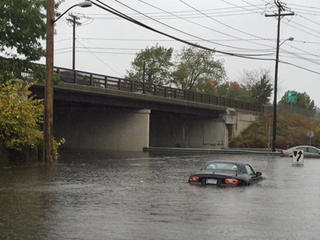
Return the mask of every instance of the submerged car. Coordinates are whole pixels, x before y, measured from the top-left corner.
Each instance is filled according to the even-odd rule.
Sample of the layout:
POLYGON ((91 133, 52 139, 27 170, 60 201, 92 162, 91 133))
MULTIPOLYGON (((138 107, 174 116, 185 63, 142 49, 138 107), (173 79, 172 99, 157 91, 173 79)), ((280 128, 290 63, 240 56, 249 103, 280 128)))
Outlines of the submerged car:
POLYGON ((234 186, 249 185, 258 181, 262 179, 262 172, 255 172, 253 168, 249 164, 232 162, 223 162, 211 161, 206 163, 205 167, 199 171, 192 174, 189 178, 188 182, 191 184, 211 185, 224 186, 234 186))
POLYGON ((316 157, 320 158, 320 149, 317 148, 313 146, 303 145, 299 146, 297 146, 290 148, 286 150, 282 150, 280 154, 280 156, 287 156, 292 157, 294 151, 299 150, 303 150, 305 158, 306 157, 316 157))

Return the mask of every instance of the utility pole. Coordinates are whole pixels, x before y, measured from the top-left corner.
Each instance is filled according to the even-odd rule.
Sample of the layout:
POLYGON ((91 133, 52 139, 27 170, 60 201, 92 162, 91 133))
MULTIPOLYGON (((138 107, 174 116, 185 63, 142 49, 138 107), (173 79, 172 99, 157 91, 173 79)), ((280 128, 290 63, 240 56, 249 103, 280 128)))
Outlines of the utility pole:
POLYGON ((75 62, 76 56, 75 52, 76 46, 76 25, 80 26, 82 24, 77 20, 81 19, 79 17, 71 14, 70 15, 71 18, 68 18, 67 21, 71 22, 73 26, 73 50, 72 67, 73 71, 75 71, 75 62))
POLYGON ((279 58, 280 38, 280 26, 281 18, 285 16, 290 16, 294 15, 294 12, 289 12, 281 13, 287 10, 279 0, 274 0, 275 5, 277 6, 278 10, 276 14, 265 14, 265 17, 277 17, 278 22, 277 29, 277 38, 276 57, 275 68, 274 87, 274 91, 273 112, 273 132, 272 151, 275 152, 276 150, 276 140, 277 120, 277 93, 278 73, 279 58))
POLYGON ((53 38, 54 34, 54 7, 55 3, 54 0, 47 0, 47 24, 46 47, 46 70, 45 93, 45 102, 44 125, 44 150, 45 164, 49 164, 53 162, 53 66, 54 58, 53 56, 54 42, 53 38))
POLYGON ((146 63, 144 60, 143 65, 143 73, 142 77, 143 83, 143 93, 145 93, 145 75, 146 67, 146 63))
POLYGON ((54 50, 54 24, 66 13, 71 9, 78 6, 83 8, 92 6, 92 2, 88 0, 74 5, 69 8, 58 17, 59 18, 54 19, 55 0, 47 0, 47 21, 46 28, 47 26, 46 41, 46 76, 45 85, 44 118, 44 156, 46 164, 51 164, 53 161, 53 109, 54 95, 53 80, 54 50))

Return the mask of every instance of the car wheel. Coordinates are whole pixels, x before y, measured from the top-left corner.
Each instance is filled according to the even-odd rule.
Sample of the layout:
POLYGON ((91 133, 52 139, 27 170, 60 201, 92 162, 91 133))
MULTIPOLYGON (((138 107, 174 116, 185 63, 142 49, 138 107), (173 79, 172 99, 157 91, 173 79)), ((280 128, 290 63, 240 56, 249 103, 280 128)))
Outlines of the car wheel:
POLYGON ((206 179, 204 177, 201 181, 201 185, 205 186, 206 184, 206 179))

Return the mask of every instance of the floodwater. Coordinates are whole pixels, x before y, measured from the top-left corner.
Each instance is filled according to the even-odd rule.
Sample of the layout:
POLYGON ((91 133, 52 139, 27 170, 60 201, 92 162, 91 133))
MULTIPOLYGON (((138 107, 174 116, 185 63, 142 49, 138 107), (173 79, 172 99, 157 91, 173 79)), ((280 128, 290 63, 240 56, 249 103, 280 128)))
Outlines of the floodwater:
POLYGON ((144 154, 137 156, 133 154, 108 156, 103 154, 63 154, 61 162, 49 168, 41 165, 21 166, 0 166, 0 239, 22 239, 26 240, 49 239, 55 240, 66 239, 154 240, 235 239, 291 239, 320 239, 320 159, 306 159, 303 167, 292 166, 289 158, 254 155, 239 155, 151 156, 144 154), (200 169, 207 160, 224 160, 248 162, 257 170, 261 171, 265 179, 255 185, 236 188, 226 188, 191 186, 187 182, 190 172, 200 169))

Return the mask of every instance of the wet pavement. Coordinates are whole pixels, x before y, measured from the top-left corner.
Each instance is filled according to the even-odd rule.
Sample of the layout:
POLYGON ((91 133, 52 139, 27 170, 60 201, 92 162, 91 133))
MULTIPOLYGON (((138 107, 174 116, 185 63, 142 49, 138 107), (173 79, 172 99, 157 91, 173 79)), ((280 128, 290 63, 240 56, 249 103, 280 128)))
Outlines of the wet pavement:
POLYGON ((303 167, 292 166, 289 158, 255 155, 209 155, 187 156, 155 156, 151 157, 147 154, 136 155, 108 156, 101 154, 65 154, 58 164, 48 169, 38 165, 16 167, 12 166, 0 166, 0 239, 95 239, 109 239, 114 240, 130 239, 149 240, 172 239, 177 240, 216 239, 320 239, 320 159, 306 159, 303 167), (205 162, 210 160, 224 160, 248 162, 257 170, 261 171, 265 179, 255 185, 237 188, 226 188, 191 186, 187 182, 190 172, 200 169, 205 162))

